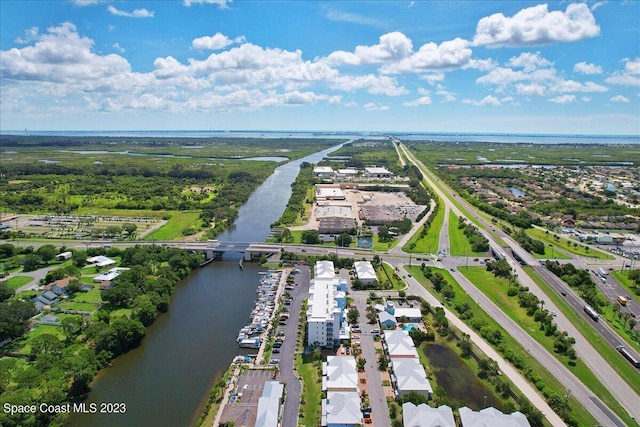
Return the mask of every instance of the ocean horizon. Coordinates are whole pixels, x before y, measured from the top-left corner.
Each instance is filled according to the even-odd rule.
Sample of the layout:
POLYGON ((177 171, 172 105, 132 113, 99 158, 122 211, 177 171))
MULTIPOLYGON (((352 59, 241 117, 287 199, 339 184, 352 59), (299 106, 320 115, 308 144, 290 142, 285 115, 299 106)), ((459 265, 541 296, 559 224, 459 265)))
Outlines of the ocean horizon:
POLYGON ((23 131, 11 130, 7 131, 1 130, 0 136, 107 137, 148 137, 211 138, 229 137, 240 138, 374 138, 379 139, 393 136, 401 140, 414 141, 457 142, 480 142, 542 144, 640 144, 640 135, 580 134, 558 134, 463 132, 423 132, 401 131, 329 131, 257 130, 89 130, 83 131, 59 130, 55 131, 45 130, 38 131, 28 130, 23 131))

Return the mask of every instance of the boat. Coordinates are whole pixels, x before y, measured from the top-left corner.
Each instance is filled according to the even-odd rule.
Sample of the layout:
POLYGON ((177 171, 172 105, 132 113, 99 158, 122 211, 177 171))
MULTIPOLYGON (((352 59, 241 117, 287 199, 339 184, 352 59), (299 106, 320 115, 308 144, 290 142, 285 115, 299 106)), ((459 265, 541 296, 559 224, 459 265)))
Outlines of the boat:
POLYGON ((245 348, 249 348, 258 349, 260 346, 261 341, 259 337, 254 339, 245 339, 241 341, 240 342, 240 347, 245 348))

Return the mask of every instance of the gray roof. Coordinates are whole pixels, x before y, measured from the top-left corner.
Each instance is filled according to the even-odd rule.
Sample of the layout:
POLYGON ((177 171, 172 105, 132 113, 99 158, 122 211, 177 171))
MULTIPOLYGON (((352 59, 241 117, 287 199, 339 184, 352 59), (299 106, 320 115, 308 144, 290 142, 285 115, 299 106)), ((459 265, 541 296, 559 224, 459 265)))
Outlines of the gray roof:
POLYGON ((485 408, 478 412, 472 410, 466 406, 459 409, 459 414, 462 426, 463 427, 531 427, 525 415, 517 411, 511 414, 504 414, 500 411, 492 407, 485 408))
POLYGON ((452 410, 449 406, 443 405, 437 408, 432 408, 425 404, 424 403, 417 406, 410 402, 402 404, 403 416, 403 423, 404 427, 454 427, 456 426, 452 410))

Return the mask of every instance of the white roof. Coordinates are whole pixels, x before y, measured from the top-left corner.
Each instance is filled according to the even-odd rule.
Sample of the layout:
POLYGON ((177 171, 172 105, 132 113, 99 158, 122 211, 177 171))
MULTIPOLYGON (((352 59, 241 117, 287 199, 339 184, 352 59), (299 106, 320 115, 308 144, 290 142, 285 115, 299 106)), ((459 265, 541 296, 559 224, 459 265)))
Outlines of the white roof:
POLYGON ((425 392, 432 393, 433 390, 426 376, 425 370, 417 358, 392 358, 391 363, 396 380, 398 389, 401 392, 409 392, 413 391, 418 392, 425 392))
POLYGON ((340 187, 336 186, 316 186, 316 196, 320 198, 325 198, 329 197, 338 198, 343 198, 345 197, 344 193, 340 187))
POLYGON ((114 264, 117 262, 116 261, 107 257, 100 255, 98 256, 92 257, 87 259, 87 262, 91 264, 95 264, 99 267, 101 267, 114 264))
POLYGON ((264 385, 262 396, 263 397, 279 398, 278 399, 282 398, 284 389, 284 384, 277 381, 267 381, 264 385))
POLYGON ((323 166, 315 166, 313 170, 314 173, 333 173, 333 169, 331 167, 323 166))
POLYGON ((328 356, 326 364, 326 390, 330 391, 333 390, 352 391, 357 392, 358 388, 358 377, 356 367, 356 362, 354 356, 328 356))
POLYGON ((403 423, 404 427, 454 427, 456 426, 452 410, 449 406, 443 405, 437 408, 432 408, 425 404, 424 403, 417 406, 411 402, 407 402, 402 405, 403 413, 403 423))
POLYGON ((328 392, 327 396, 325 409, 326 413, 326 425, 360 425, 363 417, 360 407, 361 401, 358 392, 328 392))
POLYGON ((500 411, 492 407, 486 408, 478 412, 472 410, 466 406, 459 409, 459 414, 462 426, 463 427, 530 427, 530 424, 525 415, 517 411, 511 414, 504 414, 500 411))
POLYGON ((278 414, 280 403, 279 398, 267 397, 260 397, 258 401, 257 416, 256 420, 255 427, 277 427, 278 423, 278 414))
POLYGON ((385 311, 382 311, 378 313, 378 318, 380 323, 382 324, 383 322, 392 321, 394 325, 397 323, 395 316, 385 311))
POLYGON ((317 218, 335 218, 350 219, 354 217, 353 212, 351 206, 345 206, 330 205, 326 206, 316 206, 315 213, 317 218))
POLYGON ((315 319, 323 321, 327 319, 332 319, 334 309, 338 308, 335 292, 336 290, 337 279, 315 279, 310 290, 308 305, 307 319, 315 319))
POLYGON ((338 169, 338 173, 342 175, 350 175, 348 174, 354 175, 358 173, 359 172, 355 169, 348 168, 346 169, 338 169))
POLYGON ((359 261, 354 263, 354 269, 355 267, 357 277, 361 280, 376 280, 377 276, 371 262, 367 261, 359 261))
POLYGON ((332 261, 324 260, 326 261, 317 261, 315 265, 315 271, 314 278, 318 279, 319 278, 334 278, 335 274, 334 265, 332 261))
POLYGON ((93 281, 96 282, 100 282, 111 281, 120 275, 122 271, 125 271, 129 269, 129 268, 120 267, 116 267, 104 273, 94 277, 93 281))
POLYGON ((365 170, 367 173, 372 174, 391 174, 391 172, 385 168, 383 167, 366 167, 365 170))
POLYGON ((384 331, 385 340, 390 358, 399 357, 418 357, 418 355, 412 339, 405 331, 399 330, 394 331, 384 331))
POLYGON ((404 316, 408 318, 421 318, 421 313, 419 308, 411 308, 409 307, 405 308, 401 307, 401 308, 396 307, 394 313, 397 319, 403 316, 404 316))

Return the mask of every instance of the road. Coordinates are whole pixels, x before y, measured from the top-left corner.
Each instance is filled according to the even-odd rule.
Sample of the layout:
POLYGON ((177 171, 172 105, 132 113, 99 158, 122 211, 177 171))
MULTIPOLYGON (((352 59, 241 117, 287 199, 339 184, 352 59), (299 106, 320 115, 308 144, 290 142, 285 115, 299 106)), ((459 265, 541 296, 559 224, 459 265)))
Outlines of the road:
MULTIPOLYGON (((285 384, 287 398, 285 399, 282 421, 282 426, 293 426, 297 425, 302 388, 301 382, 294 370, 295 357, 296 353, 296 342, 297 332, 302 301, 306 299, 309 294, 310 274, 309 267, 301 265, 296 267, 300 273, 294 274, 295 282, 294 290, 289 292, 293 298, 289 309, 290 316, 284 331, 286 337, 281 349, 279 367, 280 372, 278 380, 285 384)), ((272 358, 278 357, 278 354, 273 354, 272 358)))
MULTIPOLYGON (((571 394, 603 425, 623 425, 611 411, 581 382, 553 356, 546 351, 532 338, 491 302, 483 293, 478 290, 459 273, 453 273, 456 280, 474 297, 481 307, 496 319, 506 329, 509 334, 519 340, 524 347, 530 350, 532 355, 548 368, 567 390, 571 390, 571 394)), ((547 308, 558 313, 556 320, 560 328, 565 330, 576 339, 576 351, 582 360, 589 366, 593 366, 595 372, 598 377, 619 402, 635 420, 640 420, 640 398, 618 374, 612 368, 552 303, 548 303, 547 308)), ((435 178, 426 167, 407 151, 405 147, 400 147, 410 161, 417 165, 423 173, 426 180, 447 206, 458 216, 466 216, 453 204, 448 195, 443 192, 434 182, 435 178)), ((510 259, 521 283, 541 298, 544 294, 515 261, 510 259)), ((484 229, 480 228, 493 247, 499 247, 493 234, 484 229)), ((465 209, 469 212, 476 211, 467 205, 465 209)), ((519 252, 526 252, 514 243, 513 247, 519 248, 519 252)), ((465 203, 458 198, 458 202, 465 203)))

